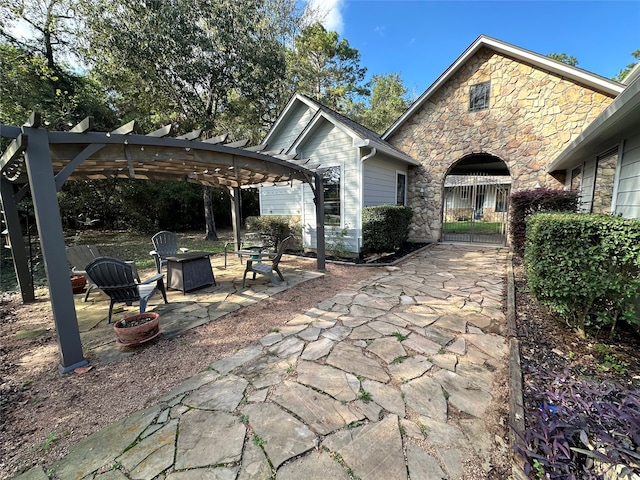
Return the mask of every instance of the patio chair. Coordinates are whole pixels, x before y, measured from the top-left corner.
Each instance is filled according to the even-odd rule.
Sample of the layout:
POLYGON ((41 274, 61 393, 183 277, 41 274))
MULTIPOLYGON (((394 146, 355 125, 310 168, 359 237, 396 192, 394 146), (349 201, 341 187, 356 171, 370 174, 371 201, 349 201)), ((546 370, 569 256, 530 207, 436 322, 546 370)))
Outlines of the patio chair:
POLYGON ((154 248, 150 253, 154 258, 156 267, 158 273, 162 273, 162 266, 167 264, 167 262, 165 257, 175 255, 179 251, 183 253, 187 252, 188 248, 178 248, 177 241, 177 237, 174 233, 167 231, 161 231, 152 236, 152 241, 154 248))
MULTIPOLYGON (((96 258, 104 256, 99 250, 96 245, 77 245, 75 246, 66 247, 67 258, 72 267, 72 273, 84 275, 87 280, 87 284, 84 302, 86 302, 90 293, 96 286, 88 277, 86 274, 86 266, 96 258)), ((133 274, 134 278, 139 282, 141 281, 134 262, 130 261, 131 262, 125 262, 132 266, 133 274)))
POLYGON ((109 257, 98 257, 86 266, 86 274, 95 285, 110 297, 110 303, 107 323, 111 323, 113 307, 115 303, 123 303, 130 305, 135 301, 139 301, 140 307, 140 313, 144 313, 149 299, 158 289, 163 297, 165 303, 168 303, 162 274, 157 274, 141 283, 135 282, 131 265, 121 260, 109 257))
POLYGON ((288 242, 294 238, 290 235, 281 242, 276 253, 274 254, 261 254, 261 258, 267 256, 268 262, 263 262, 262 259, 257 260, 253 259, 247 260, 243 278, 243 288, 245 284, 247 273, 253 272, 253 280, 255 280, 257 273, 264 275, 269 278, 271 282, 275 285, 278 283, 274 273, 275 272, 278 276, 281 282, 284 282, 285 280, 279 268, 280 261, 288 242))

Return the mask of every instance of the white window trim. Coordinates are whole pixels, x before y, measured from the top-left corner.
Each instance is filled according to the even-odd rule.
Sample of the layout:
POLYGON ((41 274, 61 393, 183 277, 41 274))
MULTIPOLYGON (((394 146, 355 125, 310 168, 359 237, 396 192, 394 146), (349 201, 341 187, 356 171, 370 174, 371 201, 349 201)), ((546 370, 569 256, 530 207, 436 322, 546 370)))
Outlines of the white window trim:
MULTIPOLYGON (((327 168, 333 168, 338 167, 340 170, 340 219, 339 228, 343 229, 345 225, 344 218, 345 213, 344 212, 345 193, 344 182, 344 162, 339 162, 339 163, 323 165, 323 167, 327 168)), ((325 225, 325 231, 327 227, 338 227, 338 225, 325 225)))
POLYGON ((395 181, 395 203, 397 206, 397 201, 398 179, 398 175, 403 175, 405 178, 405 184, 403 204, 402 206, 407 206, 408 200, 408 175, 406 171, 404 171, 396 170, 395 181))

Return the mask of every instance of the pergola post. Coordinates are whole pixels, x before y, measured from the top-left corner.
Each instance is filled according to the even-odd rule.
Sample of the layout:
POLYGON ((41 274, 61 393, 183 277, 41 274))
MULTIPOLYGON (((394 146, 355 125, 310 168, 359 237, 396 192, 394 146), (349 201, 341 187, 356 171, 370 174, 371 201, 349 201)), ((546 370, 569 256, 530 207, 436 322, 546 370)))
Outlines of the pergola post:
POLYGON ((241 249, 241 233, 240 235, 241 227, 241 189, 238 187, 230 187, 229 192, 231 200, 231 215, 232 225, 234 240, 235 249, 236 251, 241 249))
POLYGON ((23 127, 23 132, 28 133, 30 142, 25 153, 26 165, 35 212, 36 220, 49 288, 50 298, 58 341, 61 362, 60 369, 63 374, 68 373, 79 367, 88 365, 88 361, 84 358, 70 280, 60 212, 56 192, 56 186, 49 148, 48 135, 46 130, 37 128, 23 127))
POLYGON ((326 270, 325 245, 324 216, 325 216, 324 207, 324 194, 323 179, 321 174, 315 172, 314 177, 315 186, 314 190, 316 213, 316 229, 317 233, 316 237, 317 261, 317 270, 322 271, 326 270))
POLYGON ((27 253, 18 212, 17 203, 13 185, 5 177, 0 177, 0 196, 4 213, 4 217, 7 225, 9 242, 10 242, 14 267, 23 302, 28 303, 35 300, 34 286, 28 263, 27 253))

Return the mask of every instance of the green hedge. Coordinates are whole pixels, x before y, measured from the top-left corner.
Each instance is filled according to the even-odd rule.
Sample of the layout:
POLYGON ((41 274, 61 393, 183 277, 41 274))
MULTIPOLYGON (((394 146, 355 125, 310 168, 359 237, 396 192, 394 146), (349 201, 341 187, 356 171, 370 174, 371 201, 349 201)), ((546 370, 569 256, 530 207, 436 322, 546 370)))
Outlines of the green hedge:
POLYGON ((364 207, 362 215, 363 233, 363 243, 366 250, 372 252, 382 252, 399 249, 408 239, 410 223, 413 215, 412 209, 408 207, 393 205, 383 205, 379 206, 364 207))
POLYGON ((557 190, 545 188, 536 188, 538 189, 524 190, 512 193, 510 197, 510 229, 511 245, 514 252, 517 256, 522 257, 524 253, 526 232, 526 223, 528 218, 532 215, 539 212, 566 212, 573 213, 577 212, 579 197, 579 193, 576 191, 557 190))
MULTIPOLYGON (((291 235, 299 239, 301 235, 301 226, 296 217, 288 216, 266 215, 262 216, 251 216, 246 218, 246 232, 258 234, 264 242, 276 249, 280 242, 285 238, 291 235)), ((291 249, 291 244, 288 244, 288 248, 291 249)))
POLYGON ((541 214, 533 215, 528 221, 526 239, 525 262, 529 285, 534 296, 540 303, 559 315, 583 337, 588 327, 599 328, 609 326, 612 336, 618 319, 637 325, 639 321, 634 308, 634 302, 640 291, 640 220, 603 215, 579 214, 541 214))

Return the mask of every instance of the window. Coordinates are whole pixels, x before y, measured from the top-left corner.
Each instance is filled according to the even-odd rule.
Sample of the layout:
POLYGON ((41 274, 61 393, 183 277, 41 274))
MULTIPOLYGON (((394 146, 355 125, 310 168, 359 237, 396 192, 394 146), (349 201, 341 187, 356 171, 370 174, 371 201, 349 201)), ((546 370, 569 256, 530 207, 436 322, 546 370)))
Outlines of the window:
POLYGON ((324 221, 325 225, 341 225, 341 219, 340 187, 341 177, 341 168, 337 166, 328 168, 323 174, 324 205, 325 215, 324 221))
POLYGON ((407 176, 402 173, 397 173, 397 181, 396 185, 397 189, 397 195, 396 204, 404 206, 406 203, 406 184, 407 176))
POLYGON ((484 82, 470 86, 470 94, 469 111, 473 112, 476 111, 484 110, 489 108, 490 94, 490 82, 484 82))

